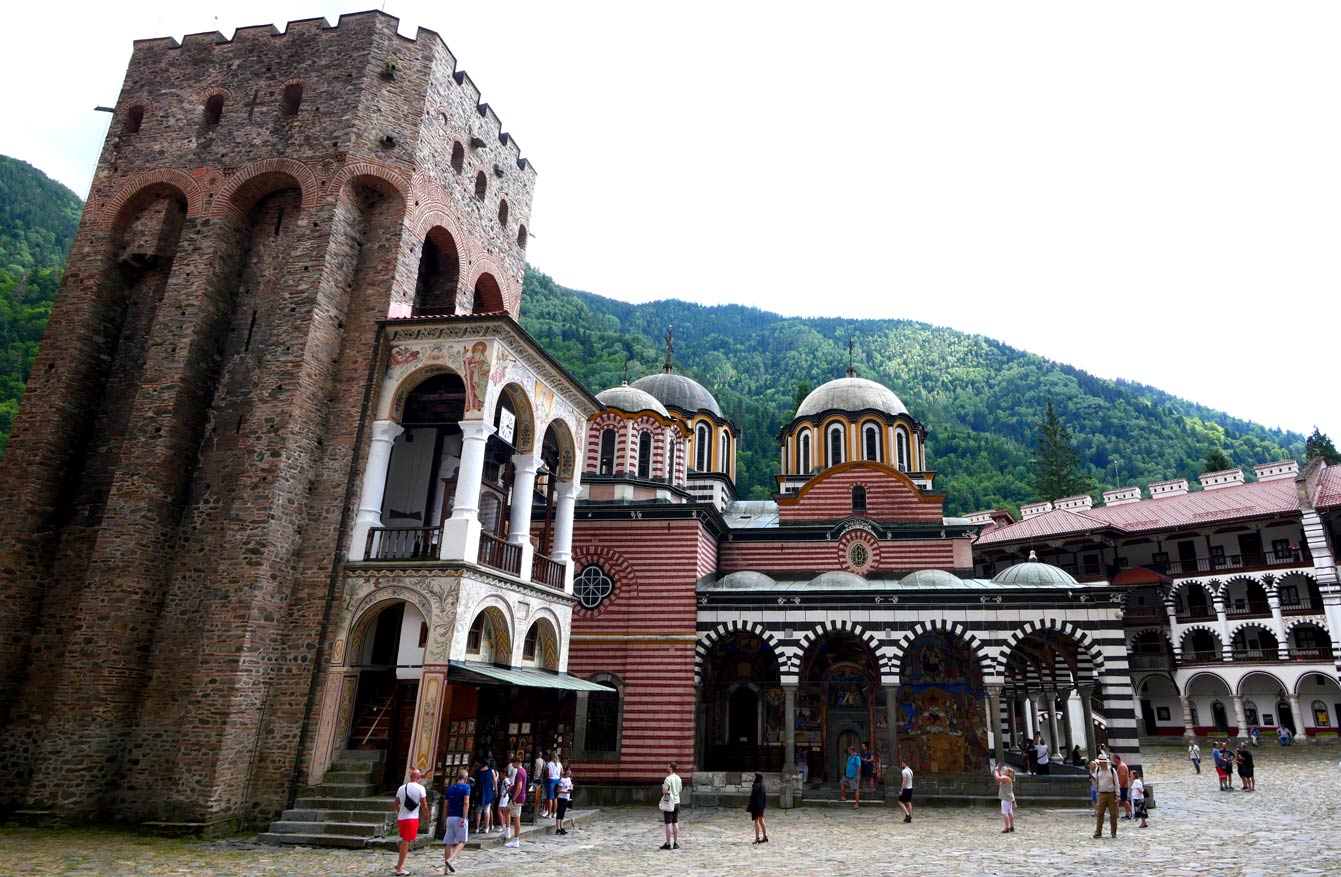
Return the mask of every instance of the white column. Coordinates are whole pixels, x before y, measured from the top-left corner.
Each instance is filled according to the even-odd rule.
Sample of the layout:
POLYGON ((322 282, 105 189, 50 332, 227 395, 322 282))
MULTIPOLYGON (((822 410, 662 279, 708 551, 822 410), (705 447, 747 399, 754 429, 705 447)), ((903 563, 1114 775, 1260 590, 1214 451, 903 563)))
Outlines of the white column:
POLYGON ((512 458, 514 468, 509 529, 507 541, 520 547, 521 553, 520 558, 519 577, 526 581, 531 578, 534 544, 531 538, 532 513, 536 475, 542 462, 536 454, 517 453, 512 458))
POLYGON ((372 437, 362 481, 360 497, 348 552, 348 560, 353 561, 366 560, 367 537, 370 529, 382 525, 381 512, 385 491, 392 448, 397 437, 404 432, 404 428, 393 420, 377 420, 372 425, 372 437))
POLYGON ((1334 590, 1323 590, 1322 595, 1324 613, 1332 644, 1332 655, 1334 659, 1341 655, 1341 595, 1334 590))
POLYGON ((1268 603, 1272 614, 1273 630, 1278 642, 1278 657, 1282 660, 1288 659, 1288 651, 1285 627, 1278 593, 1273 589, 1268 594, 1268 603))
POLYGON ((1165 606, 1169 623, 1171 646, 1175 662, 1180 663, 1182 658, 1181 640, 1178 635, 1179 631, 1176 610, 1176 605, 1173 598, 1166 600, 1165 606))
POLYGON ((1095 734, 1091 700, 1092 686, 1082 685, 1077 687, 1077 692, 1081 701, 1082 712, 1085 730, 1087 759, 1094 759, 1097 755, 1096 734, 1095 734))
POLYGON ((1196 734, 1192 715, 1191 702, 1190 698, 1183 695, 1180 699, 1182 710, 1185 733, 1185 737, 1195 740, 1196 734))
POLYGON ((1299 742, 1306 742, 1305 726, 1306 728, 1305 717, 1300 707, 1299 697, 1295 694, 1291 693, 1288 698, 1293 716, 1294 728, 1292 729, 1299 742))
POLYGON ((452 517, 443 522, 441 559, 474 562, 478 559, 481 525, 478 515, 480 494, 487 438, 495 432, 494 426, 482 421, 463 421, 459 423, 463 438, 452 517))
POLYGON ((1234 710, 1237 729, 1237 737, 1246 739, 1248 735, 1248 730, 1244 708, 1243 697, 1238 695, 1232 695, 1232 701, 1234 710))
POLYGON ((575 504, 581 489, 580 483, 576 481, 562 482, 557 485, 556 492, 557 496, 554 520, 552 560, 565 566, 564 590, 570 594, 573 589, 572 541, 575 504))
POLYGON ((1216 612, 1218 628, 1222 642, 1222 660, 1229 661, 1232 657, 1232 648, 1226 609, 1226 601, 1220 592, 1213 596, 1213 604, 1216 612))

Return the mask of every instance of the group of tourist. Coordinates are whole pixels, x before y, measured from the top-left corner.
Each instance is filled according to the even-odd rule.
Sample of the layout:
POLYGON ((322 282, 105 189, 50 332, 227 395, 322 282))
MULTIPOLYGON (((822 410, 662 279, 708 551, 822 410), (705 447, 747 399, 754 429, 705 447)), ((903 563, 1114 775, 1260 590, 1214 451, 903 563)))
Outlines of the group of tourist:
MULTIPOLYGON (((1242 790, 1246 792, 1255 792, 1254 759, 1246 740, 1240 743, 1238 750, 1231 750, 1227 741, 1212 742, 1213 760, 1221 791, 1234 791, 1233 774, 1237 772, 1242 790)), ((1189 743, 1188 754, 1197 774, 1200 774, 1201 754, 1199 745, 1194 740, 1189 743)))
MULTIPOLYGON (((874 765, 875 758, 869 741, 865 741, 859 753, 855 746, 848 746, 843 778, 840 782, 840 801, 846 802, 848 789, 854 792, 854 810, 860 810, 861 790, 869 785, 870 790, 874 791, 875 782, 874 765)), ((906 759, 900 759, 901 771, 899 803, 905 815, 904 823, 912 822, 912 790, 913 772, 906 759)))
MULTIPOLYGON (((464 766, 456 771, 455 782, 444 790, 443 829, 445 857, 444 873, 455 873, 455 863, 469 837, 473 800, 474 830, 486 834, 495 830, 503 833, 504 847, 520 848, 521 816, 529 795, 534 797, 538 816, 555 819, 555 834, 566 835, 565 820, 573 792, 571 769, 564 766, 557 751, 538 755, 529 774, 519 753, 514 754, 503 772, 491 758, 478 763, 474 777, 464 766)), ((395 873, 399 877, 407 874, 404 866, 410 843, 418 836, 424 814, 420 806, 427 796, 421 770, 411 769, 409 781, 397 789, 395 806, 400 840, 399 856, 395 873)))
POLYGON ((1116 838, 1119 818, 1126 820, 1140 819, 1140 828, 1149 828, 1145 785, 1139 770, 1128 766, 1118 755, 1100 751, 1096 759, 1088 764, 1091 783, 1091 800, 1096 821, 1094 838, 1101 838, 1106 814, 1109 819, 1111 837, 1116 838))

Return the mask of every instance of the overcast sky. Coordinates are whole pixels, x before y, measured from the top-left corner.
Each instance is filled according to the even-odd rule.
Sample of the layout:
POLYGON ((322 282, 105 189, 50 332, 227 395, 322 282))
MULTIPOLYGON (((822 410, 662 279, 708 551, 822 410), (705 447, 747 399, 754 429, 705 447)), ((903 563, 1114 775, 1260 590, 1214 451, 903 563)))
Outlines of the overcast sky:
MULTIPOLYGON (((1104 376, 1134 379, 1268 425, 1308 431, 1316 424, 1341 442, 1341 408, 1336 401, 1338 245, 1341 235, 1341 4, 1200 2, 1048 3, 704 3, 386 2, 407 35, 420 26, 439 31, 539 171, 528 257, 562 284, 634 302, 666 297, 750 304, 787 314, 910 318, 977 332, 1104 376)), ((91 107, 115 102, 134 38, 212 30, 359 11, 378 2, 136 2, 89 4, 60 1, 9 5, 1 38, 0 152, 25 159, 85 195, 109 119, 91 107)))

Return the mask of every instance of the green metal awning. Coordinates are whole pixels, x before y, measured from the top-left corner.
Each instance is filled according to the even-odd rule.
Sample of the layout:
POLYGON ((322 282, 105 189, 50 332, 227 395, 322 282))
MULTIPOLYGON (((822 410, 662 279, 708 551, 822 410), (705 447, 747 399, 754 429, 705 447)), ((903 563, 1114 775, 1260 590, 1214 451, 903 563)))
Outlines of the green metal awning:
POLYGON ((564 673, 540 669, 503 667, 485 663, 462 661, 449 661, 449 681, 480 685, 507 685, 511 686, 568 690, 610 692, 612 687, 592 682, 564 673))

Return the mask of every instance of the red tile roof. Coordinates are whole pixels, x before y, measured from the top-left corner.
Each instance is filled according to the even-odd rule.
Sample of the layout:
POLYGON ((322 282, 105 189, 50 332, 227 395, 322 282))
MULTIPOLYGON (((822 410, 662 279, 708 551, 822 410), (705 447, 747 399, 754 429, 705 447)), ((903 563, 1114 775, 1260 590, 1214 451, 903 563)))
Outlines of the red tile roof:
POLYGON ((1323 471, 1319 480, 1314 500, 1314 507, 1318 509, 1327 509, 1341 506, 1341 466, 1331 466, 1323 471))
MULTIPOLYGON (((1138 534, 1215 523, 1263 517, 1297 514, 1299 509, 1295 479, 1286 478, 1265 482, 1256 482, 1193 492, 1181 496, 1163 497, 1112 506, 1102 506, 1083 511, 1056 510, 1036 515, 1018 523, 983 533, 976 541, 977 545, 1004 544, 1110 529, 1119 533, 1138 534)), ((1335 499, 1341 502, 1341 478, 1337 478, 1335 499)))

